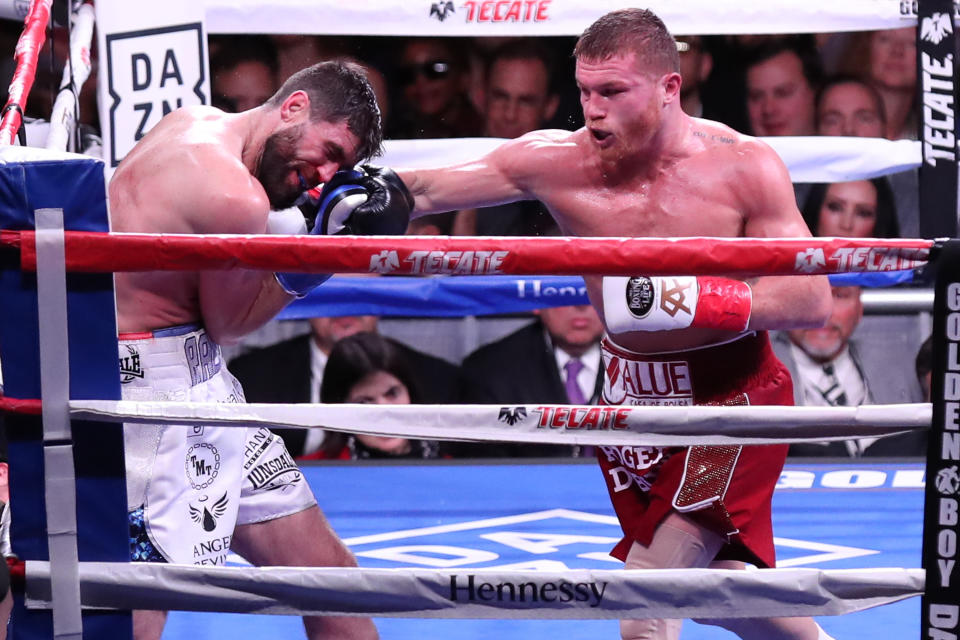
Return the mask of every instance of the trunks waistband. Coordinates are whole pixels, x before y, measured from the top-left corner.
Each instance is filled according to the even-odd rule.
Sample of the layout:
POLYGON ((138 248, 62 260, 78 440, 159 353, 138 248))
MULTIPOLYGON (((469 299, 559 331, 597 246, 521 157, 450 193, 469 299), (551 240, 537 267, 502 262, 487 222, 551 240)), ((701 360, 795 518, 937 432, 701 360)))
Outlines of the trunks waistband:
POLYGON ((177 325, 165 328, 141 332, 119 333, 118 340, 126 342, 140 340, 144 340, 156 338, 173 337, 184 335, 201 330, 201 325, 192 322, 191 324, 177 325))
POLYGON ((121 382, 132 387, 153 387, 160 379, 188 381, 191 387, 204 382, 218 373, 222 366, 222 358, 219 346, 211 340, 204 329, 198 325, 181 325, 148 332, 120 334, 118 341, 121 382))
POLYGON ((665 353, 645 354, 629 351, 604 338, 601 345, 605 370, 604 400, 612 404, 698 404, 721 401, 737 395, 753 385, 764 382, 781 371, 772 349, 766 332, 748 334, 731 342, 691 350, 665 353))

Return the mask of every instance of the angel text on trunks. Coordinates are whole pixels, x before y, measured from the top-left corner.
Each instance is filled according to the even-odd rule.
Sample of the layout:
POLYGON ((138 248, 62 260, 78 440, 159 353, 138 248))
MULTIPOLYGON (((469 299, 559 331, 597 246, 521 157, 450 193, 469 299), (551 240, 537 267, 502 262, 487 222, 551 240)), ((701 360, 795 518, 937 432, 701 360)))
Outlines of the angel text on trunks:
POLYGON ((691 377, 688 363, 684 361, 650 362, 638 362, 604 352, 605 373, 603 399, 610 405, 659 406, 675 405, 680 406, 688 406, 693 404, 693 393, 691 377))
POLYGON ((391 273, 395 272, 417 274, 485 275, 502 273, 500 268, 510 251, 466 251, 418 250, 406 252, 403 256, 395 250, 385 250, 371 256, 369 272, 391 273))

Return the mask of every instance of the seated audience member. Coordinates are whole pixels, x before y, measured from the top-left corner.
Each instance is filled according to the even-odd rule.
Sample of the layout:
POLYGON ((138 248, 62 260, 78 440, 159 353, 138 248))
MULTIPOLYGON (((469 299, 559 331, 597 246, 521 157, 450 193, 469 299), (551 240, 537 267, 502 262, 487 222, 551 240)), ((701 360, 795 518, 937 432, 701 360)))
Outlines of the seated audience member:
POLYGON ((752 132, 756 136, 809 136, 815 133, 815 99, 822 77, 822 72, 817 51, 811 38, 804 36, 786 36, 773 39, 766 39, 751 50, 745 70, 747 111, 752 132))
MULTIPOLYGON (((866 81, 853 76, 841 75, 832 78, 825 82, 817 97, 817 131, 819 135, 881 138, 885 137, 886 113, 882 97, 876 87, 866 81)), ((919 237, 918 171, 914 169, 884 176, 892 191, 900 236, 905 237, 919 237)))
MULTIPOLYGON (((321 402, 325 404, 344 403, 403 405, 422 403, 421 384, 415 377, 409 364, 395 343, 375 333, 364 332, 349 336, 337 342, 330 353, 324 372, 320 392, 321 402)), ((430 458, 436 456, 437 446, 435 442, 395 437, 329 432, 323 446, 324 457, 360 459, 375 458, 430 458)), ((433 380, 424 380, 422 384, 432 384, 433 380)))
POLYGON ((258 35, 220 37, 215 54, 211 57, 210 64, 212 99, 212 105, 226 112, 242 112, 262 105, 274 94, 279 85, 277 51, 272 41, 268 36, 258 35))
POLYGON ((893 194, 887 181, 882 178, 827 184, 811 184, 802 211, 803 217, 813 235, 821 237, 865 237, 894 238, 900 236, 893 194))
MULTIPOLYGON (((867 449, 867 455, 889 457, 918 457, 926 455, 929 436, 929 430, 921 429, 880 439, 867 449)), ((923 402, 930 402, 931 398, 932 350, 932 341, 929 336, 919 347, 915 360, 915 367, 917 378, 921 389, 923 402)))
MULTIPOLYGON (((377 332, 378 320, 376 316, 345 316, 340 317, 322 317, 310 319, 310 333, 245 353, 233 359, 229 364, 229 369, 243 385, 247 401, 277 403, 320 403, 320 388, 330 353, 339 340, 363 332, 377 332)), ((441 359, 422 353, 389 338, 384 338, 399 352, 417 379, 423 382, 422 401, 430 403, 454 403, 459 391, 459 371, 457 367, 441 359)), ((277 429, 291 454, 297 457, 320 451, 326 434, 321 429, 277 429)))
POLYGON ((712 118, 704 108, 701 92, 701 88, 708 78, 712 70, 713 64, 713 58, 711 54, 705 47, 701 36, 681 36, 676 38, 680 61, 680 71, 683 81, 681 87, 681 103, 683 111, 691 116, 712 118))
POLYGON ((886 119, 882 98, 876 88, 867 82, 855 76, 840 75, 831 77, 824 82, 817 95, 816 104, 817 135, 883 138, 886 119))
POLYGON ((867 32, 861 37, 866 39, 865 51, 867 55, 865 68, 855 69, 877 88, 883 100, 886 119, 885 137, 892 140, 916 138, 918 117, 916 92, 917 88, 916 33, 914 28, 908 28, 867 32))
MULTIPOLYGON (((903 360, 890 350, 862 348, 853 335, 863 315, 859 287, 832 287, 834 305, 830 318, 824 327, 816 329, 800 329, 774 333, 773 346, 777 355, 790 371, 794 386, 794 398, 797 405, 822 406, 855 406, 863 404, 891 404, 917 401, 916 387, 910 372, 903 367, 903 360)), ((790 456, 843 456, 856 457, 875 454, 871 450, 877 440, 872 437, 848 441, 792 444, 790 448, 790 456)))
MULTIPOLYGON (((538 320, 499 340, 483 346, 467 357, 462 364, 463 384, 462 402, 469 404, 520 404, 547 403, 593 404, 599 396, 603 380, 599 343, 603 333, 603 326, 594 308, 589 305, 543 308, 537 312, 538 320)), ((466 443, 450 442, 443 445, 442 452, 453 457, 525 457, 571 456, 581 453, 577 447, 555 444, 513 443, 466 443)))
POLYGON ((466 94, 469 78, 466 52, 451 38, 410 38, 405 43, 399 57, 399 66, 390 79, 397 80, 399 92, 391 120, 388 138, 449 138, 478 136, 482 131, 482 120, 466 94))
MULTIPOLYGON (((536 39, 526 38, 508 41, 491 54, 486 78, 484 126, 485 135, 493 137, 514 138, 544 127, 556 112, 559 102, 554 83, 554 62, 550 51, 536 39)), ((556 235, 558 230, 552 217, 538 201, 523 200, 478 210, 470 209, 458 212, 454 224, 455 235, 514 236, 556 235)))
POLYGON ((271 34, 270 37, 277 51, 278 67, 278 78, 282 82, 295 73, 318 62, 336 59, 348 54, 350 47, 347 39, 339 36, 312 36, 301 34, 271 34))

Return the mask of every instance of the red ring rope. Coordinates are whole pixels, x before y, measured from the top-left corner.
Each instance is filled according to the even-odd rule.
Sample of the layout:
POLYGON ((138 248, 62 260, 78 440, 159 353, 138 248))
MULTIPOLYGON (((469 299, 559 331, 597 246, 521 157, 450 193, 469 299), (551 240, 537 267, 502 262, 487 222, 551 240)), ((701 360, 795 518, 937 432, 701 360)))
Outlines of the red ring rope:
POLYGON ((28 14, 25 19, 25 28, 16 46, 15 57, 17 64, 8 92, 9 98, 3 110, 2 121, 0 125, 0 144, 11 145, 22 123, 22 114, 35 77, 39 53, 45 41, 45 33, 49 19, 52 0, 33 0, 28 14))
MULTIPOLYGON (((377 236, 251 236, 127 234, 69 231, 65 233, 66 270, 76 272, 162 271, 245 268, 307 272, 478 275, 485 274, 544 275, 724 275, 740 277, 900 270, 920 267, 926 263, 933 241, 912 239, 783 238, 613 238, 579 237, 517 238, 377 236)), ((32 272, 36 267, 35 237, 33 231, 0 231, 0 247, 20 248, 22 269, 32 272)))

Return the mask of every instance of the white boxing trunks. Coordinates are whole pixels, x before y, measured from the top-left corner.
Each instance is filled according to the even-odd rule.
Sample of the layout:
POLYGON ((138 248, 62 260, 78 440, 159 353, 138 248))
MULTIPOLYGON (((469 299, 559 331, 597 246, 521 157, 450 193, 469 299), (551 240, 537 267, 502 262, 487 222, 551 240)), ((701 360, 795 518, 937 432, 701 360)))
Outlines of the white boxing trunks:
MULTIPOLYGON (((224 565, 235 525, 265 521, 296 513, 317 504, 310 488, 279 437, 264 428, 212 427, 128 424, 124 426, 125 457, 132 560, 224 565)), ((143 401, 244 402, 243 389, 223 364, 220 349, 200 327, 188 325, 150 332, 120 335, 119 360, 123 399, 143 401)))

